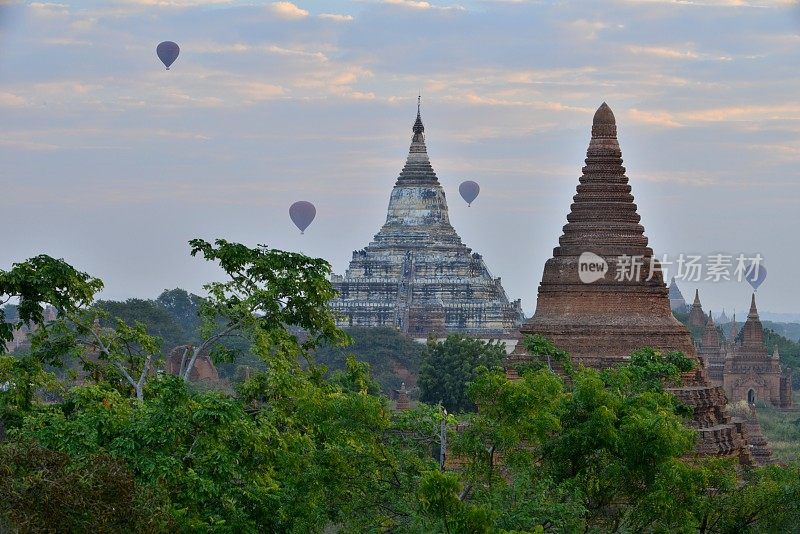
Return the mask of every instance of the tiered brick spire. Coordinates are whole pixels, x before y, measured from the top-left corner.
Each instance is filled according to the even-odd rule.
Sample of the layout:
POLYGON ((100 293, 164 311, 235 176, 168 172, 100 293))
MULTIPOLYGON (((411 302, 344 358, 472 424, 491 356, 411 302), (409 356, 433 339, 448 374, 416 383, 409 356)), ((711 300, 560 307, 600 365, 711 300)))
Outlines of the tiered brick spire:
POLYGON ((719 348, 720 344, 719 335, 711 312, 709 312, 706 324, 702 337, 702 346, 709 348, 719 348))
POLYGON ((763 326, 759 317, 755 299, 755 293, 753 293, 751 299, 751 303, 747 319, 743 327, 742 342, 742 346, 760 353, 763 352, 766 358, 766 348, 764 347, 763 330, 763 326))
POLYGON ((696 289, 694 300, 689 311, 689 315, 688 320, 690 326, 696 327, 700 327, 705 325, 707 321, 707 318, 703 310, 699 297, 699 290, 696 289))
POLYGON ((551 259, 546 262, 538 294, 537 308, 534 317, 522 327, 522 333, 541 333, 571 353, 574 359, 593 365, 604 366, 623 360, 633 351, 647 345, 693 353, 692 343, 685 329, 673 316, 661 271, 645 236, 622 161, 614 115, 607 104, 603 103, 594 115, 591 137, 583 170, 568 220, 551 259), (580 273, 584 253, 592 253, 602 259, 608 267, 603 277, 591 283, 582 283, 580 273))
MULTIPOLYGON (((522 334, 542 334, 560 348, 569 352, 575 361, 597 369, 623 363, 633 351, 649 346, 667 351, 679 350, 696 359, 696 353, 689 331, 674 318, 659 264, 652 257, 622 162, 613 112, 604 102, 594 115, 591 140, 587 152, 586 162, 563 233, 551 259, 546 262, 539 289, 536 312, 521 328, 522 334), (598 277, 598 269, 607 264, 607 269, 598 277)), ((738 457, 742 462, 750 462, 750 457, 743 434, 730 420, 725 410, 726 398, 721 388, 710 386, 699 360, 697 370, 684 375, 683 386, 668 389, 693 409, 693 419, 689 424, 699 432, 696 452, 702 455, 738 457)), ((530 357, 520 343, 507 361, 511 366, 530 357)))

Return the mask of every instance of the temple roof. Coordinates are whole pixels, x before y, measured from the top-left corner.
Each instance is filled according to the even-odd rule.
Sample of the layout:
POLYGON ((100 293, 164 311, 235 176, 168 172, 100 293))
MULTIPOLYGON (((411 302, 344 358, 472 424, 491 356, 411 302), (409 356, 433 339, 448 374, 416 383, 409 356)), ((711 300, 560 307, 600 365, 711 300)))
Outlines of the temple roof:
MULTIPOLYGON (((745 323, 742 328, 742 345, 755 349, 760 353, 763 346, 763 326, 760 320, 755 300, 755 292, 751 297, 751 303, 749 312, 745 323)), ((766 354, 766 349, 764 346, 763 353, 766 354)))
POLYGON ((675 278, 673 277, 669 286, 669 298, 675 300, 683 300, 684 298, 681 292, 679 287, 676 282, 675 278))
POLYGON ((419 102, 418 105, 418 112, 412 129, 413 135, 406 162, 397 180, 397 185, 431 185, 439 183, 436 175, 430 163, 425 142, 424 129, 424 125, 421 118, 421 112, 419 102))
POLYGON ((735 311, 734 311, 731 322, 729 338, 730 337, 730 342, 734 342, 738 333, 738 326, 736 320, 736 316, 735 311))
POLYGON ((690 325, 696 327, 705 325, 707 321, 707 318, 704 312, 703 312, 701 303, 699 297, 699 290, 696 289, 694 300, 691 307, 689 311, 689 315, 688 320, 690 325))
POLYGON ((434 246, 443 246, 447 248, 465 248, 449 221, 449 215, 445 192, 439 182, 428 156, 420 108, 418 104, 418 112, 412 129, 413 134, 406 162, 390 195, 386 221, 373 242, 377 246, 400 249, 407 248, 420 248, 434 246))
POLYGON ((748 315, 748 318, 752 318, 759 319, 758 312, 756 305, 755 297, 755 293, 753 293, 751 297, 751 303, 748 315))
POLYGON ((702 341, 702 347, 719 347, 720 345, 719 335, 714 322, 711 311, 709 311, 708 317, 705 328, 703 332, 702 341))

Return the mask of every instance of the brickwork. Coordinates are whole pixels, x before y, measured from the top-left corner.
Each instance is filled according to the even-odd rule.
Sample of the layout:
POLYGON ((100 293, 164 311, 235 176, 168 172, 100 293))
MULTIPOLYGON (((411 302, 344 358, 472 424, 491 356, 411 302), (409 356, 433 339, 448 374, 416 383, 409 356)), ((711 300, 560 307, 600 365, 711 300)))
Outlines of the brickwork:
MULTIPOLYGON (((612 366, 625 361, 633 351, 648 346, 664 350, 679 350, 693 358, 697 358, 694 345, 688 330, 674 318, 667 288, 657 261, 648 245, 622 161, 613 112, 605 103, 595 113, 586 162, 563 233, 551 259, 546 262, 539 289, 536 312, 521 328, 521 334, 542 334, 571 355, 574 362, 597 368, 612 366), (603 276, 590 284, 580 280, 581 255, 590 252, 602 258, 609 267, 603 276), (640 271, 631 270, 628 277, 618 277, 617 263, 622 255, 643 258, 640 271)), ((690 425, 698 432, 697 453, 701 455, 735 457, 745 464, 751 460, 742 427, 732 423, 726 411, 724 390, 710 384, 699 359, 698 369, 684 376, 683 386, 669 390, 695 410, 690 425)), ((518 361, 529 357, 519 343, 508 361, 518 361)))
MULTIPOLYGON (((219 375, 207 351, 203 351, 197 357, 189 377, 190 381, 211 380, 219 380, 219 375)), ((182 362, 191 358, 193 347, 189 345, 182 345, 174 348, 170 351, 165 364, 165 371, 174 375, 179 375, 182 366, 182 362)))
POLYGON ((782 369, 777 346, 771 356, 764 343, 763 327, 759 317, 754 294, 753 293, 749 314, 741 332, 741 340, 732 342, 729 347, 724 365, 723 384, 730 402, 745 401, 752 404, 759 400, 785 410, 794 407, 791 388, 791 369, 782 369))

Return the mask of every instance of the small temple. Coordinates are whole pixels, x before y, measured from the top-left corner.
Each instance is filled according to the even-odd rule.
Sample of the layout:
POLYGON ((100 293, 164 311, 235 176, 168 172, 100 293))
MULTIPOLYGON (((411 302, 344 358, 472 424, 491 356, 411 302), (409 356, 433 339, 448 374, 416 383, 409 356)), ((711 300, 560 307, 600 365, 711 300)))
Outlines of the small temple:
POLYGON ((330 303, 340 327, 367 327, 390 326, 416 338, 424 338, 458 332, 481 338, 513 339, 524 317, 519 299, 510 302, 499 279, 491 275, 481 255, 464 245, 450 222, 445 193, 430 162, 425 141, 424 127, 418 102, 417 116, 412 129, 413 135, 407 159, 391 193, 385 222, 372 241, 364 249, 353 252, 352 259, 344 275, 332 275, 331 282, 340 295, 330 303))
POLYGON ((753 293, 747 320, 739 332, 734 318, 730 326, 731 336, 727 339, 721 335, 711 316, 707 317, 702 336, 696 343, 698 355, 703 359, 709 378, 713 384, 723 387, 730 403, 745 402, 753 404, 757 401, 762 401, 780 409, 793 409, 792 389, 792 370, 780 366, 780 355, 776 346, 770 355, 764 339, 764 329, 759 317, 754 293, 753 293))
MULTIPOLYGON (((653 259, 622 162, 614 113, 604 102, 595 113, 585 166, 562 234, 551 258, 546 262, 539 287, 535 315, 521 326, 521 334, 540 334, 551 340, 557 347, 570 353, 574 362, 595 368, 604 368, 625 362, 632 352, 646 346, 666 351, 678 350, 699 362, 695 371, 683 374, 682 386, 668 389, 680 400, 693 408, 693 415, 688 424, 698 432, 696 453, 703 456, 733 457, 746 464, 752 463, 744 425, 732 421, 726 410, 726 399, 722 388, 710 384, 696 352, 690 331, 673 316, 669 294, 658 262, 653 259), (588 280, 581 275, 588 258, 602 268, 599 275, 588 280), (628 269, 631 258, 639 258, 639 268, 628 269)), ((519 343, 508 359, 509 377, 514 377, 513 365, 532 358, 519 343)))

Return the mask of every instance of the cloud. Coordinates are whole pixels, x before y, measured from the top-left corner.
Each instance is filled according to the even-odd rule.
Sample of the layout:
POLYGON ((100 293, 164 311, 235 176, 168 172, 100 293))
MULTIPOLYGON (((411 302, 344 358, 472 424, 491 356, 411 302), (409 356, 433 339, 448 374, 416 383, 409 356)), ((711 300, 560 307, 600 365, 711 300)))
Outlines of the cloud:
POLYGON ((595 39, 602 30, 609 28, 609 24, 598 20, 592 21, 584 19, 579 19, 569 23, 569 27, 586 39, 595 39))
POLYGON ((457 5, 439 6, 423 0, 383 0, 383 3, 392 5, 396 5, 414 9, 425 10, 433 9, 440 10, 465 10, 464 6, 457 5))
POLYGON ((339 22, 346 22, 354 20, 354 18, 352 15, 342 14, 336 14, 324 13, 317 16, 322 19, 332 20, 339 22))
POLYGON ((667 112, 661 112, 643 111, 632 107, 627 114, 627 118, 632 121, 637 123, 661 126, 672 128, 684 126, 682 124, 676 121, 673 115, 667 112))
POLYGON ((292 3, 287 1, 280 1, 271 3, 271 10, 280 17, 286 19, 301 19, 306 17, 310 14, 307 10, 303 9, 292 3))
POLYGON ((22 107, 27 105, 27 101, 22 97, 13 93, 7 92, 0 92, 0 107, 22 107))
POLYGON ((35 16, 50 17, 61 17, 69 15, 69 8, 66 4, 43 2, 34 2, 29 5, 35 16))
POLYGON ((773 105, 749 106, 729 106, 678 112, 656 111, 644 111, 633 107, 627 112, 627 117, 634 122, 673 128, 696 124, 722 122, 734 122, 793 121, 800 120, 800 106, 795 104, 777 104, 773 105))
POLYGON ((653 4, 662 3, 686 6, 709 7, 738 7, 761 8, 781 8, 789 6, 796 5, 797 0, 759 0, 755 1, 751 0, 627 0, 628 3, 635 4, 653 4))
POLYGON ((125 3, 146 6, 163 7, 180 7, 178 8, 195 7, 209 5, 220 5, 231 4, 233 0, 123 0, 125 3))
POLYGON ((72 38, 70 37, 56 37, 52 38, 47 38, 42 41, 44 44, 62 46, 85 46, 93 44, 90 41, 72 38))
POLYGON ((635 54, 650 55, 663 58, 674 59, 688 59, 692 60, 700 58, 700 55, 690 50, 683 50, 667 47, 642 46, 636 45, 632 45, 628 47, 629 51, 635 54))
MULTIPOLYGON (((732 56, 724 55, 702 54, 690 49, 683 49, 667 47, 630 45, 628 49, 631 53, 642 55, 649 55, 669 59, 700 60, 706 60, 729 61, 733 60, 732 56)), ((752 58, 754 56, 744 56, 752 58)))
POLYGON ((325 53, 320 51, 311 51, 298 48, 289 48, 267 43, 247 43, 243 42, 229 43, 205 42, 200 41, 196 42, 188 42, 186 48, 194 53, 217 54, 224 54, 259 53, 272 54, 282 56, 292 56, 316 60, 322 62, 327 62, 329 59, 325 53))
POLYGON ((284 88, 280 86, 268 83, 260 82, 249 82, 242 84, 237 84, 236 89, 246 97, 252 100, 267 100, 284 94, 285 92, 284 88))
POLYGON ((773 105, 739 106, 731 106, 692 111, 679 114, 686 120, 697 122, 755 121, 774 120, 800 120, 800 105, 794 104, 773 104, 773 105))

